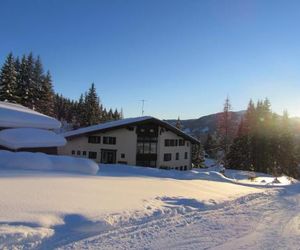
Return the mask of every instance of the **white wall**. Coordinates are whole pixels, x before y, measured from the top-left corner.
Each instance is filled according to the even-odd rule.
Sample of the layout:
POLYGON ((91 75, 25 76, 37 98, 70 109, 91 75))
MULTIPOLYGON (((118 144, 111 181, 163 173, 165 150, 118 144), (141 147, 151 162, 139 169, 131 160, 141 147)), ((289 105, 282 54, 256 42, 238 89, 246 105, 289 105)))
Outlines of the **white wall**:
MULTIPOLYGON (((76 155, 78 150, 82 152, 83 151, 87 151, 87 158, 88 156, 88 151, 97 152, 97 157, 96 161, 100 163, 101 157, 101 149, 108 149, 117 150, 116 157, 116 161, 126 161, 128 164, 135 165, 136 161, 136 157, 137 137, 135 131, 130 131, 125 128, 110 131, 103 133, 96 133, 92 136, 101 136, 101 143, 99 144, 88 143, 88 136, 82 135, 84 136, 75 137, 67 142, 67 145, 58 149, 58 154, 65 155, 71 155, 72 150, 75 150, 76 155), (103 136, 111 136, 116 137, 116 144, 114 145, 107 144, 103 144, 103 136), (125 158, 121 158, 121 154, 125 154, 125 158)), ((83 157, 82 155, 79 157, 83 157)))
MULTIPOLYGON (((97 157, 96 161, 100 163, 101 157, 101 149, 108 149, 117 150, 116 157, 116 162, 123 161, 130 165, 136 165, 137 136, 135 130, 131 131, 125 128, 113 130, 105 133, 96 133, 92 136, 101 136, 101 143, 99 144, 88 143, 88 136, 83 135, 72 139, 67 141, 67 145, 58 149, 58 154, 65 155, 71 155, 72 150, 75 150, 75 156, 77 157, 77 151, 86 151, 87 155, 84 157, 88 157, 88 152, 90 151, 97 152, 97 157), (116 145, 103 144, 103 136, 111 136, 116 137, 116 145), (125 158, 121 158, 121 154, 125 154, 125 158)), ((159 133, 158 137, 157 154, 157 167, 165 167, 177 169, 181 167, 187 166, 188 170, 191 166, 191 141, 185 141, 185 146, 175 146, 165 147, 165 139, 176 139, 178 140, 183 138, 170 131, 166 131, 165 128, 163 133, 159 133), (164 161, 164 153, 172 153, 172 161, 164 161), (188 152, 188 157, 186 160, 184 157, 186 152, 188 152), (176 160, 176 153, 179 153, 179 160, 176 160)), ((82 155, 78 157, 83 157, 82 155)))
POLYGON ((160 134, 158 138, 158 157, 157 166, 161 167, 178 168, 186 166, 189 168, 191 167, 191 142, 189 141, 185 141, 185 145, 183 146, 170 146, 166 147, 165 144, 165 139, 178 139, 176 140, 183 139, 183 138, 170 131, 165 131, 160 134), (166 153, 171 153, 172 157, 171 161, 164 161, 164 154, 166 153), (184 160, 185 152, 188 152, 188 158, 184 160), (179 160, 176 160, 176 153, 179 153, 179 160))

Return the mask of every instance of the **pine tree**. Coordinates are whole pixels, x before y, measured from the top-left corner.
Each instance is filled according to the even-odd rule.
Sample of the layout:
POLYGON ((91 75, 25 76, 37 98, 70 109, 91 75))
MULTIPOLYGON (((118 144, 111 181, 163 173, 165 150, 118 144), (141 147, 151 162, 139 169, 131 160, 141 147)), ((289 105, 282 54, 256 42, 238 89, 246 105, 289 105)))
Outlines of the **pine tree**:
POLYGON ((287 111, 283 111, 285 112, 280 120, 280 127, 278 135, 276 155, 276 174, 283 174, 281 173, 291 176, 297 176, 298 172, 298 166, 296 156, 296 149, 295 142, 294 138, 292 134, 290 122, 289 120, 287 111))
POLYGON ((46 75, 46 76, 41 75, 41 79, 39 81, 39 97, 36 101, 37 103, 37 107, 38 111, 46 115, 50 116, 54 116, 54 93, 52 83, 51 75, 49 71, 48 71, 46 75))
POLYGON ((20 74, 18 86, 18 94, 20 97, 20 103, 25 106, 29 108, 34 109, 35 107, 35 97, 36 93, 35 88, 36 87, 33 81, 34 77, 33 75, 34 69, 34 61, 32 53, 31 52, 27 58, 25 55, 22 58, 20 68, 20 74))
POLYGON ((234 137, 234 125, 232 117, 231 106, 230 102, 229 97, 226 97, 224 105, 223 112, 219 114, 218 118, 217 127, 218 134, 220 138, 221 148, 223 149, 224 155, 222 161, 224 161, 225 165, 227 165, 226 161, 226 157, 229 151, 230 147, 231 144, 234 137))
MULTIPOLYGON (((44 89, 44 83, 45 79, 44 72, 42 64, 39 55, 35 61, 34 59, 33 71, 32 78, 33 76, 32 83, 32 89, 34 92, 32 94, 34 101, 33 101, 35 105, 35 109, 39 112, 46 114, 45 112, 47 112, 46 110, 43 102, 48 101, 46 100, 42 100, 44 97, 45 93, 42 92, 46 91, 44 89)), ((51 82, 51 78, 49 74, 50 80, 51 82)))
POLYGON ((107 113, 106 121, 112 121, 113 119, 113 112, 111 108, 110 108, 108 112, 107 113))
POLYGON ((203 164, 205 160, 204 154, 204 150, 202 144, 193 144, 192 147, 191 158, 192 156, 192 162, 193 166, 197 168, 202 167, 203 164))
POLYGON ((216 136, 213 136, 209 133, 208 132, 207 138, 205 142, 204 147, 205 152, 209 155, 209 157, 213 158, 217 158, 217 156, 219 149, 220 149, 217 141, 215 137, 216 136))
POLYGON ((92 125, 97 124, 101 122, 101 111, 100 100, 96 92, 96 89, 94 84, 93 82, 89 90, 85 99, 86 113, 86 124, 88 125, 92 125))
POLYGON ((121 108, 120 115, 120 119, 124 119, 123 108, 121 108))
POLYGON ((14 58, 12 53, 10 53, 7 57, 5 62, 1 70, 0 77, 0 101, 18 102, 17 89, 17 72, 15 68, 15 63, 14 58))

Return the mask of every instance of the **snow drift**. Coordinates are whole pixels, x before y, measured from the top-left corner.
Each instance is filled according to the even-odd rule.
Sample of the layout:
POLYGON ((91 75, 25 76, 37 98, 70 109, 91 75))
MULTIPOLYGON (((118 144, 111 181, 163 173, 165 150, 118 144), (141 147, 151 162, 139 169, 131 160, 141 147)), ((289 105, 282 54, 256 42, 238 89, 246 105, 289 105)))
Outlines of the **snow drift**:
POLYGON ((33 170, 38 170, 45 171, 43 170, 53 171, 57 171, 72 172, 86 174, 96 174, 100 168, 98 166, 93 160, 64 156, 49 155, 42 153, 18 152, 13 152, 2 150, 0 150, 0 169, 10 169, 33 170))
POLYGON ((55 119, 51 117, 42 114, 33 110, 27 108, 21 105, 11 103, 7 102, 0 102, 0 127, 5 128, 9 127, 10 128, 29 127, 34 128, 53 129, 57 129, 61 127, 61 123, 55 119))
POLYGON ((47 147, 54 147, 63 146, 66 144, 66 140, 61 136, 51 131, 47 130, 32 128, 16 128, 14 129, 5 129, 0 132, 0 145, 1 145, 7 148, 14 149, 26 148, 47 147))

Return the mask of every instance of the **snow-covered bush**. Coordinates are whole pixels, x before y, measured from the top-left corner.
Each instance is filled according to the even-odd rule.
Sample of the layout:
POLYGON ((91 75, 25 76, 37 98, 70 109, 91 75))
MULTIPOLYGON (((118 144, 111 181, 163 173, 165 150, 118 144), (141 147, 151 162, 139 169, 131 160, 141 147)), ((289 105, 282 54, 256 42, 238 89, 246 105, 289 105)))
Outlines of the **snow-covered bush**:
POLYGON ((63 156, 49 155, 42 153, 18 152, 13 152, 2 150, 0 150, 0 168, 5 169, 11 169, 34 170, 38 170, 45 171, 43 170, 54 171, 59 171, 80 173, 87 174, 96 174, 99 169, 98 165, 93 161, 88 159, 84 159, 67 156, 63 156))

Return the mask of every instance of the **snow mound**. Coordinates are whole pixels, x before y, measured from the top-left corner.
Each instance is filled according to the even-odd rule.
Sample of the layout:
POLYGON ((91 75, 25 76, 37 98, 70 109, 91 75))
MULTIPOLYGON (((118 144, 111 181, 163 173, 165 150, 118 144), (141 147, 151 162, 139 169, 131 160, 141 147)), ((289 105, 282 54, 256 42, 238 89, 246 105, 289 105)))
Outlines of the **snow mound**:
POLYGON ((63 156, 49 155, 42 153, 18 152, 13 152, 2 150, 0 150, 0 169, 10 169, 33 170, 38 170, 45 171, 43 170, 54 171, 72 172, 86 174, 91 174, 93 175, 97 173, 99 169, 98 165, 94 161, 87 159, 70 157, 68 156, 63 156))
POLYGON ((44 239, 49 238, 54 235, 54 230, 48 228, 36 227, 37 228, 20 225, 9 225, 5 224, 0 226, 0 249, 33 249, 38 247, 44 239))
POLYGON ((0 102, 0 127, 5 128, 9 127, 10 128, 28 127, 35 128, 52 129, 56 129, 60 128, 61 124, 60 122, 53 118, 42 114, 33 110, 27 108, 21 105, 11 103, 7 102, 0 102))
POLYGON ((50 147, 65 146, 66 142, 65 138, 51 131, 41 129, 31 128, 17 128, 13 129, 5 129, 0 132, 0 145, 1 145, 7 148, 14 149, 26 148, 45 147, 50 147))

